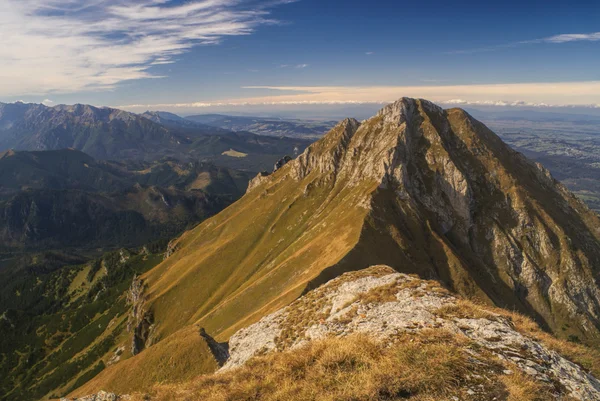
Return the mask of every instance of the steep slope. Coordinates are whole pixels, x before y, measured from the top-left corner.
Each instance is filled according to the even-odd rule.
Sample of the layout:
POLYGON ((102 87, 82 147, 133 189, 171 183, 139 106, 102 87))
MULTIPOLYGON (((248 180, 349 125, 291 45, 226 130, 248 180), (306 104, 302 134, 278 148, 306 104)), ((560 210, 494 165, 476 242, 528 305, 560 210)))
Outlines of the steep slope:
MULTIPOLYGON (((438 279, 463 296, 523 312, 559 336, 596 342, 599 334, 600 293, 596 282, 600 265, 600 219, 546 172, 504 144, 497 136, 460 109, 443 110, 430 102, 405 98, 384 108, 378 115, 366 121, 345 120, 296 159, 269 175, 260 175, 252 182, 248 193, 234 205, 185 234, 172 247, 175 251, 166 261, 141 277, 146 284, 144 309, 152 322, 152 331, 141 338, 145 351, 103 372, 83 390, 101 389, 128 392, 147 385, 133 379, 145 361, 165 352, 167 342, 186 347, 198 334, 193 325, 202 326, 219 341, 227 340, 233 333, 286 305, 308 290, 342 273, 382 263, 402 272, 438 279)), ((168 377, 169 367, 161 367, 162 377, 168 377)))
POLYGON ((12 151, 0 159, 0 196, 28 189, 71 189, 98 192, 112 192, 128 189, 136 184, 186 190, 204 190, 208 192, 232 195, 239 198, 247 189, 248 177, 246 173, 201 162, 186 162, 170 158, 164 158, 159 161, 147 162, 134 160, 116 161, 97 160, 82 152, 72 149, 63 149, 51 151, 12 151))
POLYGON ((145 154, 154 154, 156 148, 177 146, 178 138, 162 126, 142 117, 120 110, 82 105, 47 107, 43 105, 17 103, 0 105, 0 149, 12 148, 28 150, 47 150, 73 147, 98 158, 113 158, 117 155, 130 158, 141 158, 145 154))
POLYGON ((218 212, 233 201, 233 199, 214 197, 200 191, 193 193, 169 189, 136 186, 126 190, 105 194, 73 190, 32 190, 20 192, 4 202, 0 202, 0 241, 2 250, 21 249, 60 249, 82 247, 89 249, 98 247, 135 246, 161 238, 168 238, 218 212))
POLYGON ((94 158, 82 152, 71 149, 61 149, 63 150, 30 152, 24 151, 13 151, 0 159, 0 196, 7 195, 25 189, 77 189, 99 191, 113 191, 127 188, 130 184, 124 181, 120 175, 115 173, 107 166, 97 162, 94 158))

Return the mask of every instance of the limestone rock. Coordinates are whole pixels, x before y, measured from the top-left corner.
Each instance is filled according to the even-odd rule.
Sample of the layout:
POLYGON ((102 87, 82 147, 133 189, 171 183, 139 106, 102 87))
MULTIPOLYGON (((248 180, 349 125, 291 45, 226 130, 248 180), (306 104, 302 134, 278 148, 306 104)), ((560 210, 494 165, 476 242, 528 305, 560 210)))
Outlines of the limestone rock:
POLYGON ((250 180, 246 193, 250 192, 255 188, 259 186, 263 183, 266 182, 270 174, 267 172, 261 172, 256 176, 252 179, 250 180))
POLYGON ((131 399, 128 395, 115 395, 117 394, 101 391, 96 394, 86 396, 79 398, 61 398, 60 401, 123 401, 131 399))

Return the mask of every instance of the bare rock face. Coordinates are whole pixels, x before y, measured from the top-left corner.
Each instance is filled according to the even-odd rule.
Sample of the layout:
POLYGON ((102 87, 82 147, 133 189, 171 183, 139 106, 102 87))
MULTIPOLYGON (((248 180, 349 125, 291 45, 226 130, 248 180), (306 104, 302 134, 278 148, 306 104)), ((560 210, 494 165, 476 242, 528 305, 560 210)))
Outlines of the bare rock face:
POLYGON ((352 138, 360 126, 360 123, 354 119, 346 119, 333 128, 325 137, 318 142, 319 146, 311 146, 293 162, 291 169, 291 174, 295 179, 300 180, 307 176, 314 171, 327 174, 326 178, 333 179, 342 166, 342 162, 346 158, 352 138))
MULTIPOLYGON (((265 317, 257 324, 240 331, 230 340, 230 356, 223 369, 237 366, 255 355, 274 350, 284 350, 326 335, 343 335, 356 332, 391 341, 395 334, 439 327, 492 349, 498 357, 515 362, 522 371, 538 372, 540 379, 559 380, 566 393, 582 399, 594 399, 598 383, 577 366, 540 342, 515 329, 503 315, 445 315, 440 311, 460 308, 460 296, 526 314, 556 336, 596 344, 600 337, 600 219, 541 168, 503 143, 494 133, 461 109, 444 110, 425 100, 402 98, 365 122, 347 119, 297 157, 269 175, 260 175, 251 182, 247 195, 230 208, 182 236, 180 254, 147 274, 151 306, 139 309, 132 327, 153 327, 152 321, 144 318, 146 309, 156 310, 156 337, 167 338, 197 323, 219 339, 250 321, 265 317), (399 273, 369 273, 353 284, 333 280, 327 286, 327 293, 311 290, 345 273, 376 265, 387 265, 399 273), (442 291, 440 286, 415 279, 435 279, 457 296, 442 291), (387 302, 374 302, 370 293, 376 290, 387 302), (291 306, 272 313, 302 294, 307 294, 291 306), (338 294, 331 285, 345 286, 338 294)), ((144 352, 152 355, 154 345, 144 352)))
POLYGON ((163 260, 165 260, 172 256, 176 251, 177 249, 177 239, 173 239, 168 243, 167 248, 164 255, 163 260))
MULTIPOLYGON (((250 180, 246 193, 252 192, 252 190, 268 180, 268 178, 272 173, 264 171, 258 174, 254 178, 250 180)), ((273 169, 273 173, 277 171, 283 167, 288 163, 293 160, 290 156, 286 155, 286 156, 276 162, 273 169)))
MULTIPOLYGON (((499 359, 509 362, 517 368, 543 382, 559 382, 564 394, 579 400, 600 400, 600 381, 575 364, 532 337, 518 331, 508 317, 474 306, 466 313, 459 313, 463 301, 452 294, 435 281, 425 281, 412 276, 399 273, 386 266, 376 266, 362 271, 347 273, 308 293, 290 305, 264 318, 257 323, 239 331, 230 340, 230 358, 221 370, 228 370, 242 365, 252 357, 270 352, 283 351, 300 347, 308 342, 331 336, 346 336, 360 332, 388 344, 401 333, 411 333, 416 335, 425 330, 440 330, 464 336, 484 350, 493 352, 499 359)), ((468 352, 476 352, 477 347, 471 347, 468 352)))
POLYGON ((288 155, 286 155, 275 163, 273 170, 273 172, 275 172, 284 166, 293 159, 288 155))

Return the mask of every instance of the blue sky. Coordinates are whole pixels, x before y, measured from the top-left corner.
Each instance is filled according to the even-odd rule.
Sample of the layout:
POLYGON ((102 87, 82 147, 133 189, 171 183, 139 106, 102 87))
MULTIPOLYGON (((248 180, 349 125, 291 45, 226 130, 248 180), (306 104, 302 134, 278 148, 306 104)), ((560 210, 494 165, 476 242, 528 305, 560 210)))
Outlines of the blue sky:
POLYGON ((600 105, 600 1, 489 1, 432 1, 234 0, 173 1, 169 0, 0 0, 0 101, 63 103, 84 103, 124 107, 135 111, 161 109, 184 113, 280 106, 311 107, 321 104, 381 103, 403 96, 417 96, 448 103, 478 105, 486 104, 539 106, 600 105))

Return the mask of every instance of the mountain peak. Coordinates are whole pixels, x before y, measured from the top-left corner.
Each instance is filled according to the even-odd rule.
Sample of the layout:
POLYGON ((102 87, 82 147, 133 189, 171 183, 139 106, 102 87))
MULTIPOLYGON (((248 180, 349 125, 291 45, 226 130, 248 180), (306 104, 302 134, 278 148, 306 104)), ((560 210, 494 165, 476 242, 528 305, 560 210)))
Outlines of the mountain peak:
POLYGON ((420 106, 426 111, 441 114, 444 112, 442 108, 431 102, 423 99, 418 99, 406 97, 403 97, 398 100, 386 106, 379 111, 376 116, 382 118, 387 123, 401 124, 409 119, 413 113, 418 112, 420 106))

